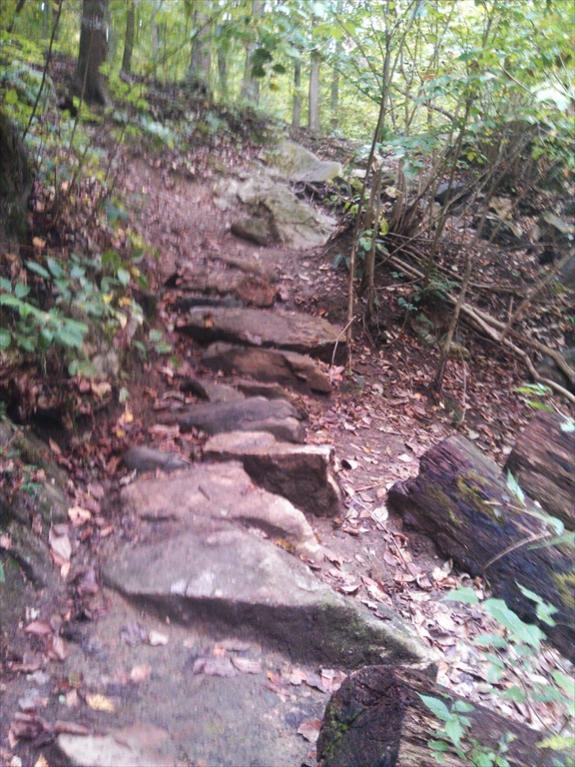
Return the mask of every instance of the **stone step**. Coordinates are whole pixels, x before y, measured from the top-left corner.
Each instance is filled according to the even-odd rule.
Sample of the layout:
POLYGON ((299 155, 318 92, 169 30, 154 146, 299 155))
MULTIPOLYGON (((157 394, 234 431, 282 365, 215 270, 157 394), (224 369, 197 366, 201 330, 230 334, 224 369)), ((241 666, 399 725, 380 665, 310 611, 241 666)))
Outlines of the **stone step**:
POLYGON ((202 358, 203 365, 212 370, 221 371, 228 375, 235 373, 253 378, 263 382, 272 382, 298 389, 305 389, 325 394, 330 393, 332 388, 327 372, 311 357, 293 352, 283 351, 252 346, 241 346, 223 342, 217 342, 209 346, 202 358))
POLYGON ((311 560, 317 561, 323 558, 315 536, 303 513, 292 505, 287 499, 256 486, 238 462, 212 464, 197 464, 186 470, 165 478, 141 479, 123 488, 120 497, 124 514, 130 515, 154 524, 153 537, 157 538, 163 534, 157 523, 164 523, 167 534, 173 534, 174 529, 193 529, 198 526, 206 528, 206 520, 239 524, 260 530, 291 550, 311 560))
POLYGON ((340 361, 345 357, 345 339, 342 329, 331 324, 327 320, 302 313, 266 309, 215 307, 208 309, 199 307, 190 310, 177 324, 179 330, 188 334, 201 343, 210 343, 216 341, 223 341, 267 348, 271 347, 316 356, 330 363, 335 350, 335 357, 340 361))
POLYGON ((226 402, 202 403, 190 406, 175 415, 175 419, 184 432, 196 428, 209 434, 216 434, 229 431, 257 431, 268 432, 280 439, 290 442, 299 443, 305 441, 305 431, 299 411, 287 400, 279 399, 269 400, 264 397, 249 397, 240 401, 226 402))
POLYGON ((230 527, 217 529, 208 526, 188 532, 181 531, 172 537, 144 545, 129 544, 109 558, 103 573, 106 584, 142 607, 146 607, 162 617, 186 626, 202 627, 216 637, 234 633, 243 638, 256 639, 294 659, 350 668, 369 663, 396 663, 420 661, 428 655, 413 638, 413 634, 391 610, 380 608, 381 620, 355 601, 344 597, 316 578, 304 564, 269 541, 262 540, 246 531, 230 527))
POLYGON ((296 445, 279 442, 272 434, 259 432, 228 432, 211 437, 203 448, 206 459, 223 461, 238 460, 254 482, 269 491, 283 496, 303 511, 319 516, 336 516, 342 509, 341 493, 333 474, 333 448, 328 445, 296 445))

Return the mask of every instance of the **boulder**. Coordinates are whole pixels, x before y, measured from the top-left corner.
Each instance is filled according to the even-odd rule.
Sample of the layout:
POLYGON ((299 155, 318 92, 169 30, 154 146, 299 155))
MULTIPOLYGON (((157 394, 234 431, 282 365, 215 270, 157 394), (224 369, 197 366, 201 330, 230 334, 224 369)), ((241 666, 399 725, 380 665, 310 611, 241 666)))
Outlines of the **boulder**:
MULTIPOLYGON (((203 294, 233 297, 241 303, 260 307, 268 307, 273 305, 277 294, 277 289, 268 278, 262 275, 246 273, 238 269, 228 269, 214 272, 213 268, 205 271, 197 270, 185 274, 186 276, 176 280, 176 284, 179 290, 193 291, 203 294)), ((178 300, 176 307, 180 310, 185 310, 196 305, 201 305, 202 296, 187 296, 178 300)))
POLYGON ((224 200, 219 203, 219 207, 229 207, 240 202, 242 207, 242 212, 232 226, 232 231, 264 245, 281 244, 297 249, 307 249, 323 246, 336 231, 336 221, 297 197, 287 185, 261 174, 251 176, 242 181, 230 181, 226 183, 224 200))
POLYGON ((325 319, 297 312, 275 311, 263 309, 215 307, 210 309, 198 308, 192 309, 178 323, 178 329, 188 334, 201 343, 210 343, 216 341, 223 341, 267 348, 269 347, 311 355, 330 362, 334 353, 338 361, 345 357, 345 341, 342 330, 325 319))
POLYGON ((228 374, 237 373, 265 382, 274 382, 296 388, 306 388, 312 391, 327 394, 331 392, 331 385, 328 375, 317 362, 307 355, 258 347, 245 347, 222 342, 210 344, 201 361, 208 368, 228 374))
POLYGON ((287 400, 279 399, 269 400, 263 397, 249 397, 241 401, 205 403, 190 406, 184 411, 176 415, 176 419, 183 431, 188 431, 194 428, 213 434, 230 431, 259 431, 268 432, 283 440, 290 442, 303 442, 305 438, 305 430, 300 421, 301 415, 287 400))
POLYGON ((325 183, 343 175, 342 165, 338 162, 321 160, 306 148, 292 141, 283 141, 265 158, 271 166, 272 172, 278 171, 284 177, 293 182, 325 183))
POLYGON ((189 529, 206 519, 238 523, 257 528, 288 546, 292 550, 314 560, 321 558, 319 546, 312 530, 302 513, 287 500, 255 486, 248 475, 237 461, 223 464, 199 464, 184 472, 165 478, 140 480, 124 488, 121 494, 122 505, 125 512, 151 522, 165 522, 168 526, 189 529))
POLYGON ((241 462, 246 472, 255 483, 269 491, 283 496, 301 510, 318 516, 336 516, 342 509, 341 493, 332 472, 333 462, 333 448, 327 445, 301 446, 279 442, 272 434, 255 432, 231 432, 217 435, 209 439, 204 448, 204 454, 207 459, 223 461, 236 460, 241 462))
POLYGON ((523 491, 539 503, 547 513, 562 520, 568 530, 575 530, 575 432, 566 430, 567 419, 556 413, 541 412, 535 415, 521 434, 508 458, 505 469, 513 473, 523 491))
POLYGON ((194 377, 190 377, 185 379, 181 387, 183 391, 192 393, 199 398, 211 402, 236 402, 245 399, 245 395, 235 387, 227 384, 194 377))
MULTIPOLYGON (((459 756, 454 748, 447 746, 439 762, 428 742, 440 738, 446 723, 437 719, 421 699, 421 695, 438 699, 450 708, 452 702, 464 700, 447 689, 436 684, 428 673, 412 669, 392 668, 380 665, 366 667, 350 675, 330 700, 325 713, 317 746, 317 754, 320 767, 435 767, 440 763, 453 767, 469 767, 468 758, 459 756)), ((506 733, 513 735, 505 763, 512 767, 553 767, 558 753, 538 748, 541 733, 503 717, 474 702, 468 715, 471 726, 471 738, 482 745, 496 749, 501 737, 506 733)))
POLYGON ((111 557, 103 570, 106 584, 140 606, 154 609, 162 616, 180 624, 203 629, 216 637, 232 634, 244 638, 254 638, 294 658, 353 668, 371 662, 418 662, 429 657, 401 621, 392 611, 380 607, 381 621, 356 601, 342 596, 316 578, 304 564, 269 541, 262 540, 244 530, 227 527, 218 530, 208 526, 148 544, 138 545, 130 543, 111 557))

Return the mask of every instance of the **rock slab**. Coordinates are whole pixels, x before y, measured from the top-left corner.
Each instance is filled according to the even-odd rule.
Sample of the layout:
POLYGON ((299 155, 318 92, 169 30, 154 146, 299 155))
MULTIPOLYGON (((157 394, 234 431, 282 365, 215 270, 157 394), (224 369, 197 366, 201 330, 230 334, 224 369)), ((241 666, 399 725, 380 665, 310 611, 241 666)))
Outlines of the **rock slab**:
POLYGON ((122 489, 121 500, 124 512, 151 522, 172 522, 185 529, 192 529, 206 519, 229 522, 235 522, 260 529, 296 552, 313 560, 321 558, 320 547, 310 526, 302 513, 286 499, 270 493, 254 485, 239 463, 230 462, 223 464, 198 464, 169 478, 139 480, 122 489))
POLYGON ((292 352, 264 349, 260 347, 245 347, 222 342, 217 342, 209 346, 202 358, 203 364, 213 370, 221 371, 227 374, 237 373, 265 382, 275 382, 295 388, 303 387, 315 392, 330 394, 331 384, 328 376, 315 360, 308 356, 292 352))
POLYGON ((136 765, 152 765, 156 767, 183 767, 187 763, 178 757, 177 749, 165 730, 150 724, 141 724, 110 731, 104 734, 78 735, 63 734, 58 736, 56 745, 60 755, 65 757, 68 764, 78 767, 136 767, 136 765))
POLYGON ((249 397, 239 401, 227 402, 202 403, 188 407, 184 412, 177 414, 176 419, 183 431, 195 428, 210 434, 232 431, 256 431, 269 432, 281 440, 297 443, 305 441, 305 430, 300 420, 302 415, 287 400, 279 399, 270 400, 263 397, 249 397))
POLYGON ((341 360, 345 355, 345 341, 342 329, 321 318, 297 312, 277 311, 266 309, 216 307, 209 309, 199 307, 190 310, 178 324, 178 329, 189 334, 200 343, 209 343, 220 341, 253 346, 278 349, 306 354, 331 362, 335 350, 336 359, 341 360))
POLYGON ((204 447, 204 454, 208 459, 221 461, 238 460, 254 482, 269 491, 283 496, 301 510, 318 516, 336 516, 341 510, 341 493, 333 474, 333 448, 327 445, 311 446, 298 446, 280 442, 270 434, 254 432, 233 432, 213 436, 204 447))
POLYGON ((218 530, 208 529, 203 533, 198 529, 186 534, 182 533, 156 544, 129 546, 114 555, 104 568, 104 579, 108 585, 139 605, 153 608, 162 616, 184 625, 202 626, 213 635, 235 633, 242 637, 256 638, 295 659, 308 660, 350 668, 373 662, 395 663, 421 661, 428 654, 418 644, 398 617, 390 611, 385 612, 385 620, 378 619, 356 601, 345 598, 317 579, 305 565, 279 548, 240 529, 227 528, 218 530))

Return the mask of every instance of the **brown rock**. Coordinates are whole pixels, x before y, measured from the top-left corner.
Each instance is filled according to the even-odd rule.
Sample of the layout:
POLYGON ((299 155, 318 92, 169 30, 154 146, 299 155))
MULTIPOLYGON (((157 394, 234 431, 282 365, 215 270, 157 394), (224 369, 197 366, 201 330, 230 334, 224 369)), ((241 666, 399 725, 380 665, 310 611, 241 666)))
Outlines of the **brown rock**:
POLYGON ((342 359, 345 355, 345 341, 341 329, 333 325, 323 318, 315 317, 303 313, 247 308, 228 308, 215 307, 210 309, 200 308, 191 309, 178 326, 180 330, 189 334, 200 343, 209 343, 215 341, 225 341, 261 347, 268 347, 312 355, 330 363, 335 350, 335 358, 342 359))
POLYGON ((210 344, 203 356, 203 364, 210 369, 222 371, 227 374, 235 372, 265 382, 275 382, 297 388, 305 388, 322 393, 330 393, 331 387, 328 375, 317 362, 308 356, 292 352, 252 347, 245 347, 222 342, 210 344))
POLYGON ((315 446, 301 446, 279 442, 272 434, 253 432, 232 432, 217 435, 209 439, 204 448, 206 458, 217 460, 240 460, 247 473, 255 483, 269 491, 283 496, 303 511, 319 516, 336 516, 341 510, 341 494, 332 472, 333 450, 329 445, 315 446))
POLYGON ((183 431, 193 428, 212 434, 230 431, 259 431, 268 432, 283 440, 290 442, 303 442, 305 438, 305 430, 300 421, 301 415, 288 401, 279 399, 269 400, 263 397, 250 397, 240 401, 228 402, 203 403, 188 407, 184 412, 177 414, 176 419, 183 431))

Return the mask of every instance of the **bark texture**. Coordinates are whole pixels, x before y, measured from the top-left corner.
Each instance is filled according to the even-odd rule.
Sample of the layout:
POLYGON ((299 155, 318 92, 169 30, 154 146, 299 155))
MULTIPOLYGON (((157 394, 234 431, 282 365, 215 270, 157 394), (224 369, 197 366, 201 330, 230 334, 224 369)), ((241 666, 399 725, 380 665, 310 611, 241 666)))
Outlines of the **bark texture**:
POLYGON ((122 65, 122 72, 127 75, 131 75, 132 63, 132 58, 135 35, 135 0, 129 0, 126 18, 126 25, 124 47, 122 65))
POLYGON ((107 105, 109 101, 105 78, 100 71, 100 67, 106 60, 108 48, 107 35, 107 24, 108 0, 83 0, 79 53, 74 86, 76 92, 87 102, 107 105))
POLYGON ((563 430, 566 420, 562 416, 552 413, 540 413, 535 416, 527 427, 520 435, 507 461, 506 468, 514 474, 523 490, 532 498, 540 503, 544 510, 563 521, 567 529, 575 531, 575 432, 563 430))
MULTIPOLYGON (((420 698, 420 694, 442 699, 449 706, 451 701, 461 699, 438 685, 422 671, 384 666, 368 666, 350 675, 331 699, 327 707, 319 737, 317 750, 320 767, 438 767, 427 743, 440 735, 444 723, 438 721, 420 698)), ((553 767, 553 754, 535 747, 542 734, 476 705, 474 711, 470 713, 472 737, 487 747, 496 747, 499 737, 507 731, 516 736, 507 755, 511 767, 553 767)), ((445 752, 443 764, 447 767, 469 767, 468 761, 460 759, 452 750, 445 752)))
POLYGON ((433 538, 442 554, 452 558, 461 569, 473 576, 485 576, 497 596, 522 618, 531 622, 537 622, 533 605, 519 590, 517 582, 539 595, 558 609, 555 627, 540 624, 547 637, 566 657, 575 658, 575 646, 573 642, 574 612, 573 588, 575 584, 574 547, 566 544, 534 547, 549 537, 549 531, 539 517, 540 511, 528 497, 523 504, 514 497, 497 465, 463 437, 449 437, 426 452, 422 458, 418 477, 397 483, 391 488, 388 499, 390 507, 402 513, 407 524, 426 532, 433 538))

